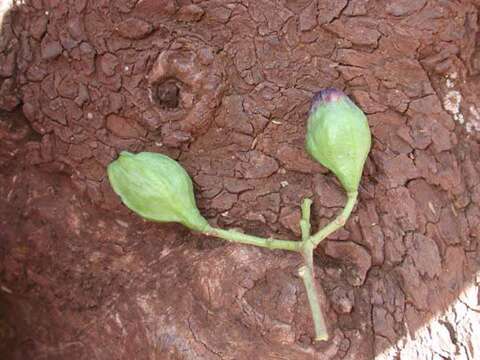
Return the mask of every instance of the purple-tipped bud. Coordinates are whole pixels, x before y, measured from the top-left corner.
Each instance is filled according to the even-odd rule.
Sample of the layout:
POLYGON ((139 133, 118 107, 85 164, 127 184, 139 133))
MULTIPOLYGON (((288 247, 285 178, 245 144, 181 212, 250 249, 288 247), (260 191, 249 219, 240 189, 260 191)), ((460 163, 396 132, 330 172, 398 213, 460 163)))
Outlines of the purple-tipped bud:
POLYGON ((314 94, 312 101, 310 110, 309 114, 312 114, 318 106, 328 103, 337 101, 342 98, 350 100, 343 91, 333 88, 325 88, 314 94))
POLYGON ((335 173, 347 192, 353 192, 357 191, 364 164, 371 146, 371 136, 367 120, 363 113, 342 91, 332 88, 327 88, 315 94, 313 98, 308 121, 306 139, 306 150, 320 163, 335 173))

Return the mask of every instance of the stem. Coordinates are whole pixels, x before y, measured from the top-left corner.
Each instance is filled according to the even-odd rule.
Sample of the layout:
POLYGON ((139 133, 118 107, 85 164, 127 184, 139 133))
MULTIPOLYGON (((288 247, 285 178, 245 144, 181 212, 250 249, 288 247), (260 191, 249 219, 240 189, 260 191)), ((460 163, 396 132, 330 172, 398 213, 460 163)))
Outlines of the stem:
POLYGON ((317 232, 317 233, 310 237, 310 241, 312 242, 314 248, 323 240, 334 232, 340 228, 344 226, 352 211, 357 199, 358 192, 348 192, 347 195, 347 202, 343 210, 340 215, 338 215, 336 219, 317 232))
POLYGON ((329 336, 324 317, 320 306, 314 274, 313 257, 313 252, 320 242, 345 224, 352 211, 357 199, 358 192, 347 193, 347 202, 342 212, 330 223, 313 235, 310 234, 311 230, 310 218, 311 214, 310 208, 313 202, 309 199, 304 199, 301 208, 302 216, 300 222, 302 241, 281 240, 273 238, 264 238, 246 234, 233 230, 225 230, 208 225, 202 232, 206 235, 220 238, 232 242, 247 244, 266 248, 293 251, 302 253, 305 263, 299 270, 299 275, 302 279, 305 286, 314 324, 316 337, 315 341, 328 340, 329 336))
POLYGON ((324 318, 320 306, 315 280, 313 274, 313 269, 307 265, 303 265, 299 270, 299 274, 303 281, 305 286, 314 324, 315 332, 316 335, 315 340, 318 341, 325 340, 329 340, 328 331, 326 327, 324 318))
POLYGON ((310 220, 312 200, 308 198, 304 198, 301 208, 302 217, 300 221, 300 225, 302 237, 302 242, 306 241, 310 238, 310 234, 311 228, 310 220))
POLYGON ((264 238, 250 235, 235 231, 236 230, 225 230, 208 226, 203 232, 205 235, 217 237, 228 241, 252 245, 272 249, 276 249, 294 251, 299 252, 302 248, 302 243, 298 241, 281 240, 272 238, 264 238))
POLYGON ((299 270, 299 274, 304 283, 307 294, 307 297, 310 307, 316 335, 315 341, 328 340, 328 332, 320 305, 314 276, 313 265, 313 254, 314 246, 310 239, 310 232, 311 228, 310 221, 310 210, 312 202, 310 199, 304 199, 301 209, 302 211, 302 217, 300 223, 302 238, 302 253, 305 263, 299 270))

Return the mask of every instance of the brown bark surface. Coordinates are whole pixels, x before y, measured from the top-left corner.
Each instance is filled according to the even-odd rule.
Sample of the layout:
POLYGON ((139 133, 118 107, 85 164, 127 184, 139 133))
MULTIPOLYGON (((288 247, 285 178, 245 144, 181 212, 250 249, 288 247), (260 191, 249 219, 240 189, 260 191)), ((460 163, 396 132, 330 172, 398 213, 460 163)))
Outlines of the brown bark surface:
POLYGON ((0 352, 1 359, 375 359, 480 359, 478 292, 480 217, 480 61, 478 23, 479 1, 387 0, 252 0, 230 1, 144 0, 24 0, 4 17, 0 39, 0 352), (194 179, 199 208, 212 225, 240 228, 252 234, 299 238, 300 200, 311 196, 315 229, 327 223, 342 207, 346 199, 334 176, 310 159, 303 149, 307 113, 312 94, 325 86, 344 89, 367 114, 375 141, 362 178, 359 201, 347 225, 322 244, 314 257, 321 296, 332 336, 329 342, 316 344, 306 295, 297 271, 301 259, 295 254, 226 243, 190 232, 178 225, 147 223, 125 209, 109 186, 104 169, 122 150, 162 152, 178 160, 194 179))

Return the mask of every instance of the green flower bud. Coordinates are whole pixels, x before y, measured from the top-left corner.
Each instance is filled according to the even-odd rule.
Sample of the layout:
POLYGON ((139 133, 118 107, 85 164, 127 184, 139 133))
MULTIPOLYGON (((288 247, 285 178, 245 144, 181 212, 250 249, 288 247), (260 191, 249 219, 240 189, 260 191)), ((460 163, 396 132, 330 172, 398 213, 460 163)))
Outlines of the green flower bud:
POLYGON ((145 219, 161 222, 178 222, 195 231, 202 231, 209 225, 201 215, 195 203, 192 181, 183 167, 176 161, 162 154, 146 152, 135 154, 123 151, 118 159, 109 164, 107 171, 110 182, 115 192, 119 195, 126 206, 145 219))
POLYGON ((308 119, 306 139, 306 149, 309 154, 324 166, 333 172, 347 192, 357 192, 365 162, 371 146, 371 135, 366 116, 343 92, 335 89, 325 89, 314 95, 308 119))

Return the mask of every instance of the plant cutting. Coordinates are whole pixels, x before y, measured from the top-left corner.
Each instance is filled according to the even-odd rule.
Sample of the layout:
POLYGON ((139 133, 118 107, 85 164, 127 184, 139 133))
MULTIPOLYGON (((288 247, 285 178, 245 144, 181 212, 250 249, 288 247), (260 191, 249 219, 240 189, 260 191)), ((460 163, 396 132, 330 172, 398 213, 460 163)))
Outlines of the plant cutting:
POLYGON ((227 230, 211 226, 201 214, 195 203, 193 184, 188 174, 178 162, 162 154, 143 152, 136 154, 122 151, 118 159, 109 164, 107 171, 109 180, 114 190, 120 197, 126 206, 145 219, 160 222, 178 222, 194 231, 233 242, 268 248, 298 252, 303 256, 304 264, 298 269, 305 286, 315 328, 316 340, 328 340, 328 331, 318 298, 314 273, 313 252, 320 242, 344 225, 349 217, 357 200, 359 184, 364 165, 371 147, 371 135, 366 116, 343 92, 335 89, 325 89, 314 95, 308 117, 306 139, 306 150, 316 160, 331 171, 337 177, 347 194, 347 202, 341 213, 331 222, 321 229, 312 234, 310 220, 312 199, 303 199, 300 222, 301 240, 297 241, 258 237, 242 233, 231 229, 227 230))

